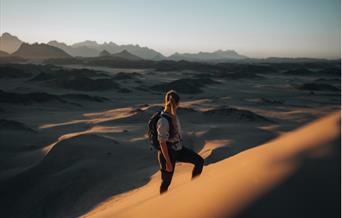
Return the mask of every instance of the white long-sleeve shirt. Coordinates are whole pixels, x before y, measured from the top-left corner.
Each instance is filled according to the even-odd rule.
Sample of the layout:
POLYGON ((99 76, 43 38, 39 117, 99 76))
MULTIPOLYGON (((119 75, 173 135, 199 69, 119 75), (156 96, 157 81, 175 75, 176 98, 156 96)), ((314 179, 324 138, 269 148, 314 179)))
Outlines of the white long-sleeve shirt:
MULTIPOLYGON (((182 134, 180 122, 177 115, 176 121, 177 119, 177 123, 175 124, 174 125, 174 135, 171 139, 169 133, 169 123, 167 119, 168 118, 162 117, 160 118, 157 123, 158 140, 164 142, 166 142, 167 141, 172 143, 173 144, 172 148, 175 150, 180 150, 182 147, 182 134)), ((162 113, 166 113, 168 115, 166 112, 162 112, 162 113)))

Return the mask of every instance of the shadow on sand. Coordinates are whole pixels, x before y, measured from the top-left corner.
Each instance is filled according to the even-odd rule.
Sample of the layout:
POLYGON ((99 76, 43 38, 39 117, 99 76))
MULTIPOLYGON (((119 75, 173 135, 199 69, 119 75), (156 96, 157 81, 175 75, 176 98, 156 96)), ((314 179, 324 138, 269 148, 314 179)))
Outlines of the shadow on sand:
POLYGON ((295 173, 264 195, 253 202, 236 216, 237 218, 276 217, 280 218, 297 217, 308 217, 312 218, 329 217, 341 217, 341 164, 341 138, 330 144, 330 153, 318 159, 313 157, 313 151, 308 151, 304 152, 290 160, 282 160, 298 163, 299 167, 295 173))

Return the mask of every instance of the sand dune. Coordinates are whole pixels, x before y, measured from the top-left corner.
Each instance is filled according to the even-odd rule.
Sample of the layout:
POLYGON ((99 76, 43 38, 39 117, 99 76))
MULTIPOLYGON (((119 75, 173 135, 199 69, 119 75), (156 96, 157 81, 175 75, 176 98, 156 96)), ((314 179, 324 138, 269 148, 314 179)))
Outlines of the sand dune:
POLYGON ((124 72, 120 72, 116 74, 113 77, 113 79, 118 80, 127 80, 139 78, 141 78, 144 76, 141 73, 135 72, 128 73, 124 72))
POLYGON ((0 90, 0 102, 5 103, 23 105, 28 105, 38 103, 50 103, 52 102, 64 104, 71 104, 79 106, 81 106, 80 104, 74 103, 77 102, 104 102, 109 100, 108 98, 104 97, 94 96, 85 94, 73 93, 66 94, 60 95, 49 94, 45 92, 38 92, 24 93, 7 92, 0 90))
MULTIPOLYGON (((217 206, 216 211, 228 216, 233 215, 233 209, 244 217, 314 217, 323 214, 312 209, 308 211, 307 206, 323 210, 328 206, 335 208, 336 204, 324 202, 334 202, 337 185, 339 181, 334 153, 328 154, 329 149, 297 155, 279 150, 293 146, 304 149, 303 144, 298 144, 300 139, 314 147, 319 142, 316 137, 324 139, 332 133, 320 123, 322 132, 313 132, 302 137, 297 132, 289 134, 297 137, 280 138, 277 142, 267 142, 278 137, 285 137, 288 132, 321 116, 340 109, 340 92, 315 91, 314 95, 295 88, 293 84, 313 83, 317 78, 328 79, 325 83, 340 88, 339 78, 322 76, 316 77, 288 76, 280 72, 303 67, 315 71, 338 65, 333 63, 316 66, 297 64, 219 64, 215 65, 181 62, 160 62, 162 70, 152 69, 121 69, 88 65, 86 69, 79 65, 66 66, 21 64, 1 65, 13 69, 13 77, 8 77, 8 73, 0 80, 1 119, 19 122, 3 126, 0 130, 0 199, 1 217, 29 217, 36 218, 92 216, 119 217, 131 216, 130 211, 142 211, 141 216, 148 215, 141 207, 150 207, 150 201, 157 209, 165 201, 169 202, 169 196, 184 197, 184 206, 176 204, 170 216, 177 217, 186 214, 181 208, 186 207, 191 213, 194 206, 210 211, 207 207, 217 206), (162 109, 163 94, 160 90, 150 90, 155 85, 175 85, 171 82, 178 83, 176 87, 191 92, 201 90, 193 94, 181 93, 181 106, 178 111, 184 132, 184 144, 206 158, 202 177, 190 183, 191 164, 178 164, 168 195, 159 198, 158 189, 160 178, 155 152, 150 150, 146 139, 147 121, 154 112, 162 109), (291 174, 284 173, 283 168, 294 161, 295 165, 291 174), (222 209, 219 198, 226 199, 228 211, 222 209), (287 156, 293 159, 280 162, 279 158, 287 156), (299 183, 293 182, 293 175, 298 176, 299 183), (21 124, 35 131, 26 131, 21 124), (312 168, 302 171, 308 163, 312 168), (299 213, 306 208, 306 213, 292 214, 286 212, 299 213), (205 81, 209 77, 218 83, 205 81), (111 81, 119 86, 112 88, 111 81), (279 209, 282 214, 274 214, 279 209), (305 195, 300 192, 315 194, 305 195), (303 205, 295 209, 295 205, 303 205), (85 77, 85 83, 80 85, 85 77), (256 79, 259 75, 264 78, 256 79), (209 202, 218 202, 213 205, 209 202), (312 159, 307 156, 317 157, 312 159)), ((332 151, 338 147, 332 146, 332 151)))
POLYGON ((208 85, 218 83, 218 82, 213 80, 209 78, 202 79, 202 78, 197 79, 187 78, 183 78, 185 79, 180 79, 162 84, 158 85, 153 85, 155 86, 150 87, 150 89, 163 92, 166 92, 167 90, 174 89, 181 93, 193 94, 197 94, 203 92, 201 88, 203 88, 208 85))
POLYGON ((24 124, 23 123, 11 120, 4 119, 0 119, 0 130, 15 130, 24 131, 34 132, 36 131, 29 127, 28 127, 24 124))
MULTIPOLYGON (((330 190, 338 187, 331 187, 327 185, 340 186, 339 181, 330 182, 331 179, 338 179, 338 166, 332 168, 334 173, 331 178, 315 180, 315 178, 321 176, 322 170, 319 170, 320 159, 332 159, 334 164, 338 164, 339 149, 340 131, 340 111, 339 111, 255 148, 250 149, 233 157, 205 167, 203 174, 197 179, 191 182, 185 181, 190 178, 183 173, 179 173, 176 178, 175 184, 169 192, 161 196, 157 194, 159 175, 152 176, 150 183, 139 189, 113 199, 96 208, 84 217, 155 217, 156 213, 160 217, 196 217, 200 218, 215 217, 245 217, 247 213, 243 211, 264 195, 275 190, 279 184, 295 175, 304 165, 303 160, 308 158, 317 163, 310 176, 304 179, 297 188, 306 186, 311 183, 315 184, 314 188, 319 188, 323 191, 314 190, 302 193, 298 190, 298 198, 303 197, 305 201, 296 202, 298 211, 294 211, 293 202, 285 202, 293 207, 283 205, 288 211, 268 206, 270 214, 263 214, 261 209, 253 217, 283 217, 290 214, 303 212, 308 205, 327 204, 323 202, 329 201, 330 207, 321 209, 312 208, 306 213, 317 217, 322 217, 326 214, 336 214, 340 203, 333 201, 338 199, 339 193, 334 194, 328 199, 323 199, 326 195, 324 190, 330 190), (319 201, 313 201, 313 197, 319 201)), ((178 171, 187 171, 186 166, 177 166, 178 171)), ((216 147, 220 146, 218 142, 212 143, 206 146, 216 147)), ((288 193, 293 192, 293 186, 287 187, 288 193)), ((287 196, 278 196, 278 202, 285 203, 281 198, 287 196)))
POLYGON ((3 196, 7 196, 7 201, 3 202, 2 206, 7 205, 6 213, 6 217, 64 217, 66 212, 74 216, 82 214, 84 210, 90 209, 95 199, 102 201, 105 192, 105 196, 114 195, 135 188, 137 184, 142 185, 146 182, 142 176, 136 176, 140 169, 142 175, 155 170, 147 168, 152 164, 152 158, 146 158, 151 156, 150 152, 142 147, 138 147, 131 143, 120 142, 109 137, 96 134, 100 130, 95 130, 92 132, 67 135, 51 145, 45 157, 36 165, 23 173, 5 181, 3 181, 1 191, 3 196), (74 201, 82 201, 82 207, 77 206, 74 201), (21 205, 19 211, 15 210, 15 205, 21 205), (15 186, 16 190, 5 188, 15 186), (108 187, 103 190, 99 190, 98 187, 108 187), (45 207, 50 207, 49 211, 44 210, 45 207), (149 160, 139 161, 140 158, 149 160), (36 196, 33 202, 32 196, 36 196), (133 171, 135 175, 129 173, 133 171), (112 173, 115 168, 115 174, 112 173), (90 199, 86 196, 92 196, 90 199))
POLYGON ((73 100, 88 101, 102 102, 110 100, 108 98, 96 96, 92 96, 84 94, 65 94, 63 95, 62 96, 62 97, 73 100))
MULTIPOLYGON (((205 121, 207 123, 212 123, 233 122, 240 121, 245 122, 243 121, 256 122, 267 122, 272 123, 273 121, 255 113, 251 111, 241 109, 221 107, 217 108, 206 109, 202 111, 194 109, 190 107, 180 107, 178 110, 178 114, 184 117, 184 120, 190 121, 192 123, 196 123, 196 120, 201 122, 205 121)), ((125 116, 120 119, 115 119, 114 122, 140 122, 144 123, 150 118, 152 114, 158 111, 162 110, 163 106, 155 104, 157 105, 151 105, 147 107, 133 109, 125 116)))
POLYGON ((7 92, 0 90, 0 102, 5 103, 19 104, 23 105, 27 104, 38 103, 53 102, 53 101, 61 103, 66 103, 68 102, 64 100, 58 96, 42 92, 25 93, 25 94, 11 92, 7 92))
POLYGON ((306 83, 299 86, 298 89, 302 90, 319 91, 331 91, 336 92, 340 91, 340 89, 332 85, 323 83, 306 83))
POLYGON ((0 65, 0 78, 26 78, 32 76, 32 74, 25 71, 17 67, 10 64, 3 64, 5 65, 0 65))
POLYGON ((254 121, 271 122, 271 120, 252 112, 251 111, 233 108, 224 108, 220 107, 222 108, 217 108, 208 110, 203 112, 205 114, 203 115, 211 116, 215 117, 213 116, 219 117, 219 119, 222 119, 224 117, 229 117, 229 118, 231 121, 242 120, 254 121))
POLYGON ((106 74, 92 70, 86 69, 68 69, 51 65, 49 66, 43 66, 39 68, 38 67, 39 72, 35 76, 30 79, 30 81, 41 81, 54 80, 58 80, 72 78, 81 78, 83 77, 96 78, 103 77, 101 78, 106 78, 110 77, 106 74))

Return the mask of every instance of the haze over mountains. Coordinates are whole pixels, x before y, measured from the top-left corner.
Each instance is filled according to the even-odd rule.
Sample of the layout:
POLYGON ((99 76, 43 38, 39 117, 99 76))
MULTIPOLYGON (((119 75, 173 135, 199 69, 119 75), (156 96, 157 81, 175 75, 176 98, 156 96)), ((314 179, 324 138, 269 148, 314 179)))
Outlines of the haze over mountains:
POLYGON ((112 42, 107 43, 99 44, 95 41, 91 41, 87 40, 87 41, 76 43, 72 45, 67 45, 64 43, 56 41, 52 41, 48 42, 49 45, 57 47, 64 50, 68 53, 73 56, 89 57, 93 57, 98 56, 101 51, 105 50, 111 53, 118 53, 124 50, 126 50, 133 54, 138 56, 144 59, 153 60, 157 57, 164 55, 152 49, 145 47, 141 47, 138 45, 118 45, 112 42))
POLYGON ((119 45, 113 42, 104 42, 102 45, 94 41, 87 40, 69 45, 63 42, 59 42, 55 40, 50 41, 46 44, 43 43, 39 44, 37 43, 31 44, 26 43, 25 52, 21 51, 17 51, 24 42, 17 37, 7 33, 3 33, 0 37, 0 58, 21 59, 19 58, 32 59, 51 59, 70 58, 74 57, 81 58, 103 58, 106 56, 113 58, 125 59, 125 56, 130 57, 125 60, 136 61, 142 60, 157 61, 163 60, 182 61, 180 60, 195 62, 219 63, 222 62, 238 62, 242 61, 253 62, 268 62, 277 63, 286 62, 290 63, 295 62, 326 61, 327 59, 310 58, 300 57, 280 57, 256 58, 251 58, 240 54, 233 50, 217 50, 213 52, 183 53, 176 52, 170 56, 166 56, 155 50, 137 45, 127 44, 129 45, 119 45))
MULTIPOLYGON (((100 44, 95 41, 86 40, 86 41, 75 43, 71 45, 67 45, 66 43, 53 40, 47 43, 48 46, 52 46, 60 49, 67 53, 62 55, 62 53, 58 52, 55 57, 49 52, 48 58, 68 57, 67 55, 75 57, 92 57, 105 56, 109 54, 116 54, 125 51, 124 54, 130 53, 129 57, 132 59, 132 55, 136 56, 135 60, 141 59, 152 60, 165 60, 163 59, 179 61, 177 60, 198 61, 214 61, 235 60, 246 59, 247 57, 239 54, 233 50, 225 50, 227 51, 219 50, 212 52, 186 53, 175 53, 168 57, 165 56, 159 52, 149 48, 131 44, 125 45, 119 45, 113 42, 107 42, 100 44), (102 53, 106 50, 106 54, 102 53)), ((24 41, 22 41, 15 36, 5 32, 0 38, 0 51, 6 52, 5 54, 1 54, 3 57, 6 53, 19 55, 23 52, 16 52, 24 41)), ((44 44, 40 44, 41 49, 44 44)), ((43 53, 40 53, 39 57, 41 57, 43 53)), ((36 43, 34 47, 38 48, 36 43)), ((27 58, 29 55, 23 55, 27 58)), ((27 49, 27 43, 25 49, 27 49)), ((49 48, 46 45, 45 48, 49 48)))
POLYGON ((5 52, 0 50, 0 57, 6 57, 10 55, 9 53, 5 52))
POLYGON ((112 55, 107 51, 107 50, 103 50, 99 53, 99 57, 104 57, 112 55))
POLYGON ((16 51, 20 46, 23 42, 15 36, 10 35, 12 34, 7 33, 3 33, 1 37, 0 38, 0 50, 8 53, 12 53, 16 51))
POLYGON ((11 54, 14 56, 17 56, 28 59, 39 59, 60 58, 70 58, 71 56, 61 49, 60 49, 56 47, 45 44, 41 44, 35 43, 34 44, 22 43, 18 50, 11 54))
POLYGON ((216 50, 218 51, 211 52, 207 52, 189 53, 185 53, 181 54, 176 52, 176 53, 168 57, 169 59, 174 60, 179 60, 198 61, 217 61, 230 59, 231 60, 245 59, 248 57, 240 55, 235 51, 233 50, 224 50, 226 51, 220 50, 216 50))

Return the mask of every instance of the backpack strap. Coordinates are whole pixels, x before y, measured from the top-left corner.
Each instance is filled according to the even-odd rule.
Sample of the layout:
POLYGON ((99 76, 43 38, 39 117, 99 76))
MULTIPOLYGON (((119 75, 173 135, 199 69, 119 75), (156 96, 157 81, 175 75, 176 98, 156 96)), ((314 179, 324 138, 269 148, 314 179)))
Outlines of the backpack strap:
POLYGON ((167 119, 169 123, 169 137, 171 137, 171 138, 175 135, 175 131, 173 123, 172 117, 163 111, 161 111, 160 116, 161 117, 163 117, 167 119))

